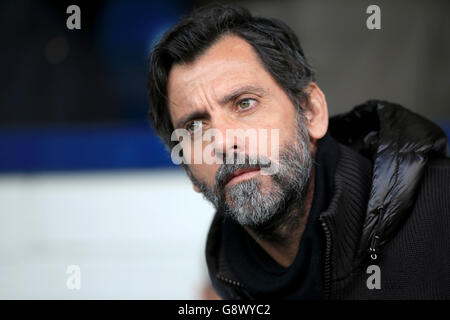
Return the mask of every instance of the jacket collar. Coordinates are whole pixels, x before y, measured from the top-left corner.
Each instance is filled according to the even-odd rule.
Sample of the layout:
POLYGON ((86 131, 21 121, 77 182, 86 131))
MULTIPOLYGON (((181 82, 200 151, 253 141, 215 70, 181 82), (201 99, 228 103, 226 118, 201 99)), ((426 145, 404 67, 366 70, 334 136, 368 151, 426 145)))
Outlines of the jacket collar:
POLYGON ((371 100, 364 104, 358 106, 348 113, 336 116, 331 118, 329 129, 331 134, 335 139, 371 159, 374 163, 372 184, 358 255, 360 261, 370 254, 376 259, 380 252, 381 247, 387 243, 394 235, 403 221, 410 213, 424 170, 429 158, 448 156, 448 147, 446 135, 440 127, 421 116, 406 109, 402 106, 384 101, 371 100))

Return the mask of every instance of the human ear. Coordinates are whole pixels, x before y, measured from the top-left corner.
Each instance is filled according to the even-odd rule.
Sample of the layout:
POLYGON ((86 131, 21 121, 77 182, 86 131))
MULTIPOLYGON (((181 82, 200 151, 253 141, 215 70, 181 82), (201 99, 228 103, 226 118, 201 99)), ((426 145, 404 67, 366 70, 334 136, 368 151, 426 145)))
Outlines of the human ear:
POLYGON ((308 106, 305 111, 305 115, 307 120, 307 124, 308 132, 312 142, 316 141, 322 138, 326 134, 328 127, 328 110, 326 101, 325 96, 320 88, 313 82, 306 89, 309 94, 308 106))

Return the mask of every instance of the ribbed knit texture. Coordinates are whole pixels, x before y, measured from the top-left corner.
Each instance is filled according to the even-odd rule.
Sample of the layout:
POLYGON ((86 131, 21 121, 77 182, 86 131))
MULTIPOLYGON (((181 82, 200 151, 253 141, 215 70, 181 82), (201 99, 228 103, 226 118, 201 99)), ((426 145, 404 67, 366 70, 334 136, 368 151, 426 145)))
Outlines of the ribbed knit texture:
POLYGON ((396 234, 382 250, 378 260, 374 263, 380 267, 381 273, 381 290, 369 290, 366 285, 367 278, 366 267, 372 262, 368 261, 347 278, 335 282, 333 298, 344 299, 450 299, 450 159, 430 161, 421 182, 413 209, 396 234))
POLYGON ((332 282, 347 277, 352 270, 355 255, 358 248, 363 226, 367 204, 370 192, 372 171, 370 161, 343 145, 340 145, 341 149, 341 157, 336 171, 335 180, 335 192, 329 207, 322 215, 331 232, 332 239, 332 253, 331 260, 332 272, 332 282))

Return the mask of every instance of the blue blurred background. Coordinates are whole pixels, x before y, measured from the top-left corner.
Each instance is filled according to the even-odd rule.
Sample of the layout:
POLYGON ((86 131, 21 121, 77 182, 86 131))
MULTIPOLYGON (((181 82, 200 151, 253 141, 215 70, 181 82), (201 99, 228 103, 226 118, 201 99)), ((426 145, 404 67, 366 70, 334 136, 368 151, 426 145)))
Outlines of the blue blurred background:
MULTIPOLYGON (((159 1, 69 1, 5 0, 0 3, 1 65, 0 90, 0 298, 61 298, 65 299, 92 298, 196 299, 205 297, 204 287, 208 284, 203 258, 203 246, 213 210, 199 195, 195 194, 183 172, 172 164, 168 152, 150 128, 147 118, 146 76, 149 51, 162 33, 193 8, 210 2, 173 0, 159 1), (67 290, 65 268, 71 264, 81 265, 83 289, 77 291, 67 290), (66 7, 76 3, 81 9, 81 30, 68 30, 66 7)), ((379 1, 382 17, 382 30, 370 31, 365 26, 369 1, 286 1, 281 2, 253 0, 238 2, 257 14, 278 18, 289 24, 297 33, 306 53, 316 70, 318 83, 327 97, 331 114, 348 111, 355 105, 372 98, 386 99, 402 104, 438 123, 450 134, 450 95, 448 75, 450 70, 450 3, 444 0, 422 1, 379 1)))

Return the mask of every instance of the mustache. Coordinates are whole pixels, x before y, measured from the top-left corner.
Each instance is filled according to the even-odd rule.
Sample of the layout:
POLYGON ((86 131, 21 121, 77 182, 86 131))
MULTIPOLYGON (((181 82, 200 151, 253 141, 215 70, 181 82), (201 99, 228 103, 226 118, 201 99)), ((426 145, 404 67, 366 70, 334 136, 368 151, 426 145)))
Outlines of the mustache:
POLYGON ((244 159, 244 163, 237 163, 237 158, 238 156, 235 152, 233 163, 229 164, 223 163, 219 168, 216 174, 215 179, 215 190, 220 191, 224 189, 225 185, 232 177, 237 170, 256 169, 262 169, 271 166, 271 161, 268 157, 262 156, 250 156, 245 153, 244 159))

